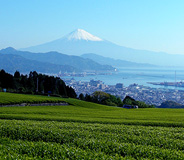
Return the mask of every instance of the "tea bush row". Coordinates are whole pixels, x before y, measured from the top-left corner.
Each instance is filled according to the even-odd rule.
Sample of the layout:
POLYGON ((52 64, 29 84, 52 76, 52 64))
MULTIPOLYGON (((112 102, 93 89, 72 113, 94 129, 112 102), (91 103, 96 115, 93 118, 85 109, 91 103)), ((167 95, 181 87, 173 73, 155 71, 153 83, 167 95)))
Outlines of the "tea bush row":
POLYGON ((62 122, 49 122, 23 121, 9 120, 7 121, 0 121, 0 137, 9 138, 15 140, 20 140, 29 141, 35 143, 41 141, 47 143, 57 143, 57 145, 67 145, 70 147, 78 148, 84 151, 91 152, 102 153, 106 155, 124 157, 128 156, 136 159, 137 157, 141 158, 160 159, 184 159, 184 129, 182 128, 153 127, 137 126, 116 125, 110 124, 92 124, 74 123, 70 122, 66 123, 62 122))

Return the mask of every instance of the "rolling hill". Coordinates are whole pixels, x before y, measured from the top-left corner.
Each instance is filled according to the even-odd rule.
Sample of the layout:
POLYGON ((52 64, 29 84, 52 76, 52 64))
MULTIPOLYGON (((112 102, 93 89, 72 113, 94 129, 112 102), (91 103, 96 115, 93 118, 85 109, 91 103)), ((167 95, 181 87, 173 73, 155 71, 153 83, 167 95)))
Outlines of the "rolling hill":
MULTIPOLYGON (((58 65, 56 68, 60 65, 65 66, 65 70, 66 71, 71 72, 76 71, 74 72, 89 71, 113 71, 116 69, 109 65, 102 65, 92 60, 84 58, 77 56, 71 56, 63 54, 57 52, 39 53, 33 53, 25 51, 18 51, 11 47, 8 47, 8 48, 0 50, 0 54, 1 53, 4 55, 10 54, 13 55, 17 55, 25 58, 24 59, 25 61, 27 58, 27 63, 30 64, 28 61, 28 60, 32 60, 37 61, 37 64, 42 62, 42 64, 45 63, 50 63, 44 66, 48 66, 49 68, 54 68, 54 65, 58 65), (53 64, 51 65, 49 66, 49 64, 53 64), (68 70, 67 68, 68 65, 68 70)), ((16 63, 12 63, 12 67, 13 69, 13 65, 17 64, 15 60, 14 62, 16 63)), ((23 59, 22 61, 23 64, 23 59)), ((64 71, 64 70, 60 70, 63 71, 64 71)), ((47 73, 49 73, 48 71, 47 73)))
POLYGON ((76 160, 86 159, 124 160, 145 159, 184 160, 184 155, 183 150, 184 144, 183 140, 184 134, 183 130, 184 124, 183 109, 160 109, 156 108, 142 109, 124 109, 117 107, 113 107, 92 103, 70 98, 65 98, 31 95, 4 93, 0 92, 0 104, 8 104, 13 102, 17 103, 37 101, 41 106, 28 106, 0 107, 0 140, 1 144, 0 155, 1 159, 69 159, 76 160), (69 103, 69 105, 53 106, 42 106, 42 102, 59 102, 57 101, 69 103))
POLYGON ((43 73, 59 73, 60 71, 63 72, 70 72, 77 71, 76 68, 73 67, 68 65, 58 65, 46 62, 41 62, 34 60, 30 60, 18 55, 8 54, 0 54, 0 69, 3 69, 10 73, 14 73, 15 71, 19 71, 24 73, 28 73, 31 71, 35 71, 43 73))
POLYGON ((154 67, 158 67, 158 66, 145 63, 139 63, 127 61, 123 60, 110 58, 102 56, 92 53, 87 53, 89 54, 85 54, 81 55, 81 57, 86 58, 88 58, 97 62, 101 64, 108 64, 115 67, 131 67, 129 68, 134 67, 150 67, 148 68, 152 67, 150 68, 154 67))

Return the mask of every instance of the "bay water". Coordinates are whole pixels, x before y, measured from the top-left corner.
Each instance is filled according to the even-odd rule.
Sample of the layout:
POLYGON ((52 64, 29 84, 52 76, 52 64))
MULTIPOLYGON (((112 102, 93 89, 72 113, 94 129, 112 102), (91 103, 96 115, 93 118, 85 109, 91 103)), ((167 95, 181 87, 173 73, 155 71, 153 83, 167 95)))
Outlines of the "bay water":
POLYGON ((96 80, 100 80, 104 82, 104 84, 109 85, 114 85, 118 83, 123 83, 125 87, 135 83, 141 85, 148 86, 154 88, 160 88, 173 89, 184 90, 184 88, 183 87, 165 86, 157 85, 153 85, 146 82, 178 82, 183 81, 184 83, 184 68, 180 67, 158 67, 156 68, 118 68, 118 71, 114 73, 107 75, 98 75, 79 77, 63 77, 66 78, 73 78, 78 81, 90 81, 91 79, 96 80))

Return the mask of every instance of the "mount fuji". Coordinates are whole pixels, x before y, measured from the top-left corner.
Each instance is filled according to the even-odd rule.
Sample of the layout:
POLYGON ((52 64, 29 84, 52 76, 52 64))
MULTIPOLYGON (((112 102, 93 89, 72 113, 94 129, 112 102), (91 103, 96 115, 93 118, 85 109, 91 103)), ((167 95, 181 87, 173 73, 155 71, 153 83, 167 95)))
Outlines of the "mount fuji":
POLYGON ((33 46, 28 48, 20 49, 24 51, 37 52, 44 52, 55 51, 66 54, 79 56, 83 54, 90 53, 96 54, 102 56, 117 59, 129 61, 139 63, 147 63, 156 65, 169 66, 184 66, 183 59, 184 59, 184 55, 169 54, 162 52, 156 52, 144 50, 139 50, 120 46, 106 40, 100 38, 89 33, 84 30, 80 29, 78 29, 61 38, 56 40, 35 46, 33 46))
POLYGON ((74 31, 67 35, 68 36, 66 36, 62 38, 70 41, 74 40, 75 41, 79 40, 92 41, 104 41, 98 37, 95 36, 89 33, 84 30, 80 29, 78 29, 74 31))

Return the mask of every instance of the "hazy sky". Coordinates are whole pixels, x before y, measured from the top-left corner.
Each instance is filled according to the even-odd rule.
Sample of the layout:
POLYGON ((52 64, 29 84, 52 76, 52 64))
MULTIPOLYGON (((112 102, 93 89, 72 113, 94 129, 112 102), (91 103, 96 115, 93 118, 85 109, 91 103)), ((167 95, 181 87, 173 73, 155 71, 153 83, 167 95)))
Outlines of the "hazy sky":
POLYGON ((133 48, 157 51, 162 51, 170 53, 175 53, 184 54, 184 0, 0 0, 0 49, 10 46, 18 49, 43 43, 60 38, 72 31, 78 28, 83 29, 90 33, 103 39, 105 39, 120 45, 133 48))

